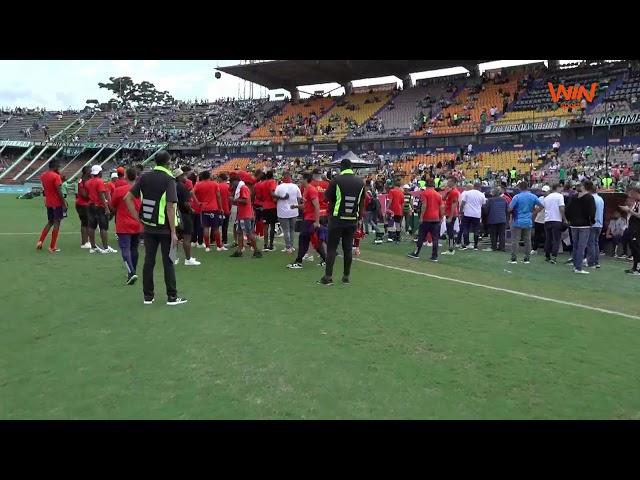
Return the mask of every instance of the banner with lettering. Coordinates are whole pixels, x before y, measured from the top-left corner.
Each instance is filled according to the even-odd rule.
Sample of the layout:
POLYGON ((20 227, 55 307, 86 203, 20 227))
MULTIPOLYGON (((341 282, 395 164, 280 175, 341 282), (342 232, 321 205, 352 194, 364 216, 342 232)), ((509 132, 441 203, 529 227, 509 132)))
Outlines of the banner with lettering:
POLYGON ((613 113, 615 114, 602 115, 594 117, 593 122, 593 127, 636 124, 640 123, 640 113, 613 113))
POLYGON ((488 125, 485 129, 485 133, 510 133, 527 131, 548 130, 563 128, 567 126, 567 120, 551 120, 553 121, 541 122, 528 122, 517 124, 494 124, 488 125))

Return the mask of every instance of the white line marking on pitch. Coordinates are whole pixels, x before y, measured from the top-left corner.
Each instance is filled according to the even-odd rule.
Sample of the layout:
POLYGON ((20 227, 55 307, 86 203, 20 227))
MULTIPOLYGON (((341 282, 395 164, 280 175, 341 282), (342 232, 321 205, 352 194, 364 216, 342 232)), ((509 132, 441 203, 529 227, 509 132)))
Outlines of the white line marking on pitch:
POLYGON ((620 316, 636 320, 640 320, 640 316, 633 315, 606 309, 581 304, 522 292, 498 287, 451 278, 433 274, 426 273, 399 267, 392 266, 357 258, 356 260, 363 263, 390 269, 399 271, 457 283, 467 285, 503 292, 525 297, 564 305, 579 308, 595 311, 608 314, 620 316))

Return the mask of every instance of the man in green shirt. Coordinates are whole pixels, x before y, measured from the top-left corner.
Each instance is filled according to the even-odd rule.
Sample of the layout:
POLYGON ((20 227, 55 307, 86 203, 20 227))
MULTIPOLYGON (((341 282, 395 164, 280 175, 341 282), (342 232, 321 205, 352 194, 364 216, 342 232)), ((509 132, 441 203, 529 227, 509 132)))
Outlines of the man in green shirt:
POLYGON ((564 167, 560 167, 559 172, 559 181, 561 185, 565 185, 564 184, 566 180, 566 170, 564 167))
POLYGON ((65 176, 63 175, 61 175, 62 184, 61 185, 61 189, 63 197, 64 198, 66 199, 67 198, 68 190, 69 187, 68 182, 65 176))
POLYGON ((602 177, 602 185, 604 189, 610 189, 613 182, 613 180, 610 175, 609 173, 606 173, 604 177, 603 179, 602 177))

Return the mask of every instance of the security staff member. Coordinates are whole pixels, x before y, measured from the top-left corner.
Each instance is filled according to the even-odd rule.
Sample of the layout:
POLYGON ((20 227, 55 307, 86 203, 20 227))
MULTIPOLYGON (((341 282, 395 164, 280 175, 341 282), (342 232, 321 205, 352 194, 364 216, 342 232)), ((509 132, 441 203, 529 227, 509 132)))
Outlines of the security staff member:
POLYGON ((170 257, 170 250, 177 247, 178 239, 176 232, 176 227, 178 223, 176 182, 172 172, 168 169, 170 160, 170 154, 164 150, 157 153, 155 158, 156 166, 153 170, 142 175, 125 197, 125 201, 131 215, 135 218, 138 214, 135 209, 133 198, 141 198, 142 202, 139 217, 144 226, 144 235, 145 257, 143 272, 143 282, 144 304, 152 304, 154 300, 154 286, 153 275, 158 247, 160 246, 162 256, 167 297, 167 305, 179 305, 187 302, 186 298, 178 297, 177 293, 174 263, 170 257))
POLYGON ((346 159, 341 160, 340 174, 334 177, 325 193, 325 197, 329 205, 329 220, 327 253, 325 274, 317 283, 324 285, 331 285, 333 269, 338 245, 342 240, 344 267, 342 283, 348 284, 351 269, 353 240, 357 225, 364 211, 364 181, 355 175, 352 169, 350 160, 346 159))

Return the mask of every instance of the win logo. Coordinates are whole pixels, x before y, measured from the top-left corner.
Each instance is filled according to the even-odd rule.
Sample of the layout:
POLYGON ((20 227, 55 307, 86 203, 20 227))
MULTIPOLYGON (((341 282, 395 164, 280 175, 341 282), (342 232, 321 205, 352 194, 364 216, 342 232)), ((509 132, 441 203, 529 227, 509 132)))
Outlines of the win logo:
POLYGON ((560 103, 563 97, 565 102, 573 102, 571 103, 562 103, 561 106, 566 107, 580 107, 580 101, 584 98, 588 104, 589 103, 593 102, 597 87, 597 82, 592 83, 590 89, 588 90, 582 85, 576 85, 565 87, 565 85, 559 84, 556 90, 552 83, 548 81, 548 86, 552 101, 555 103, 560 103))

